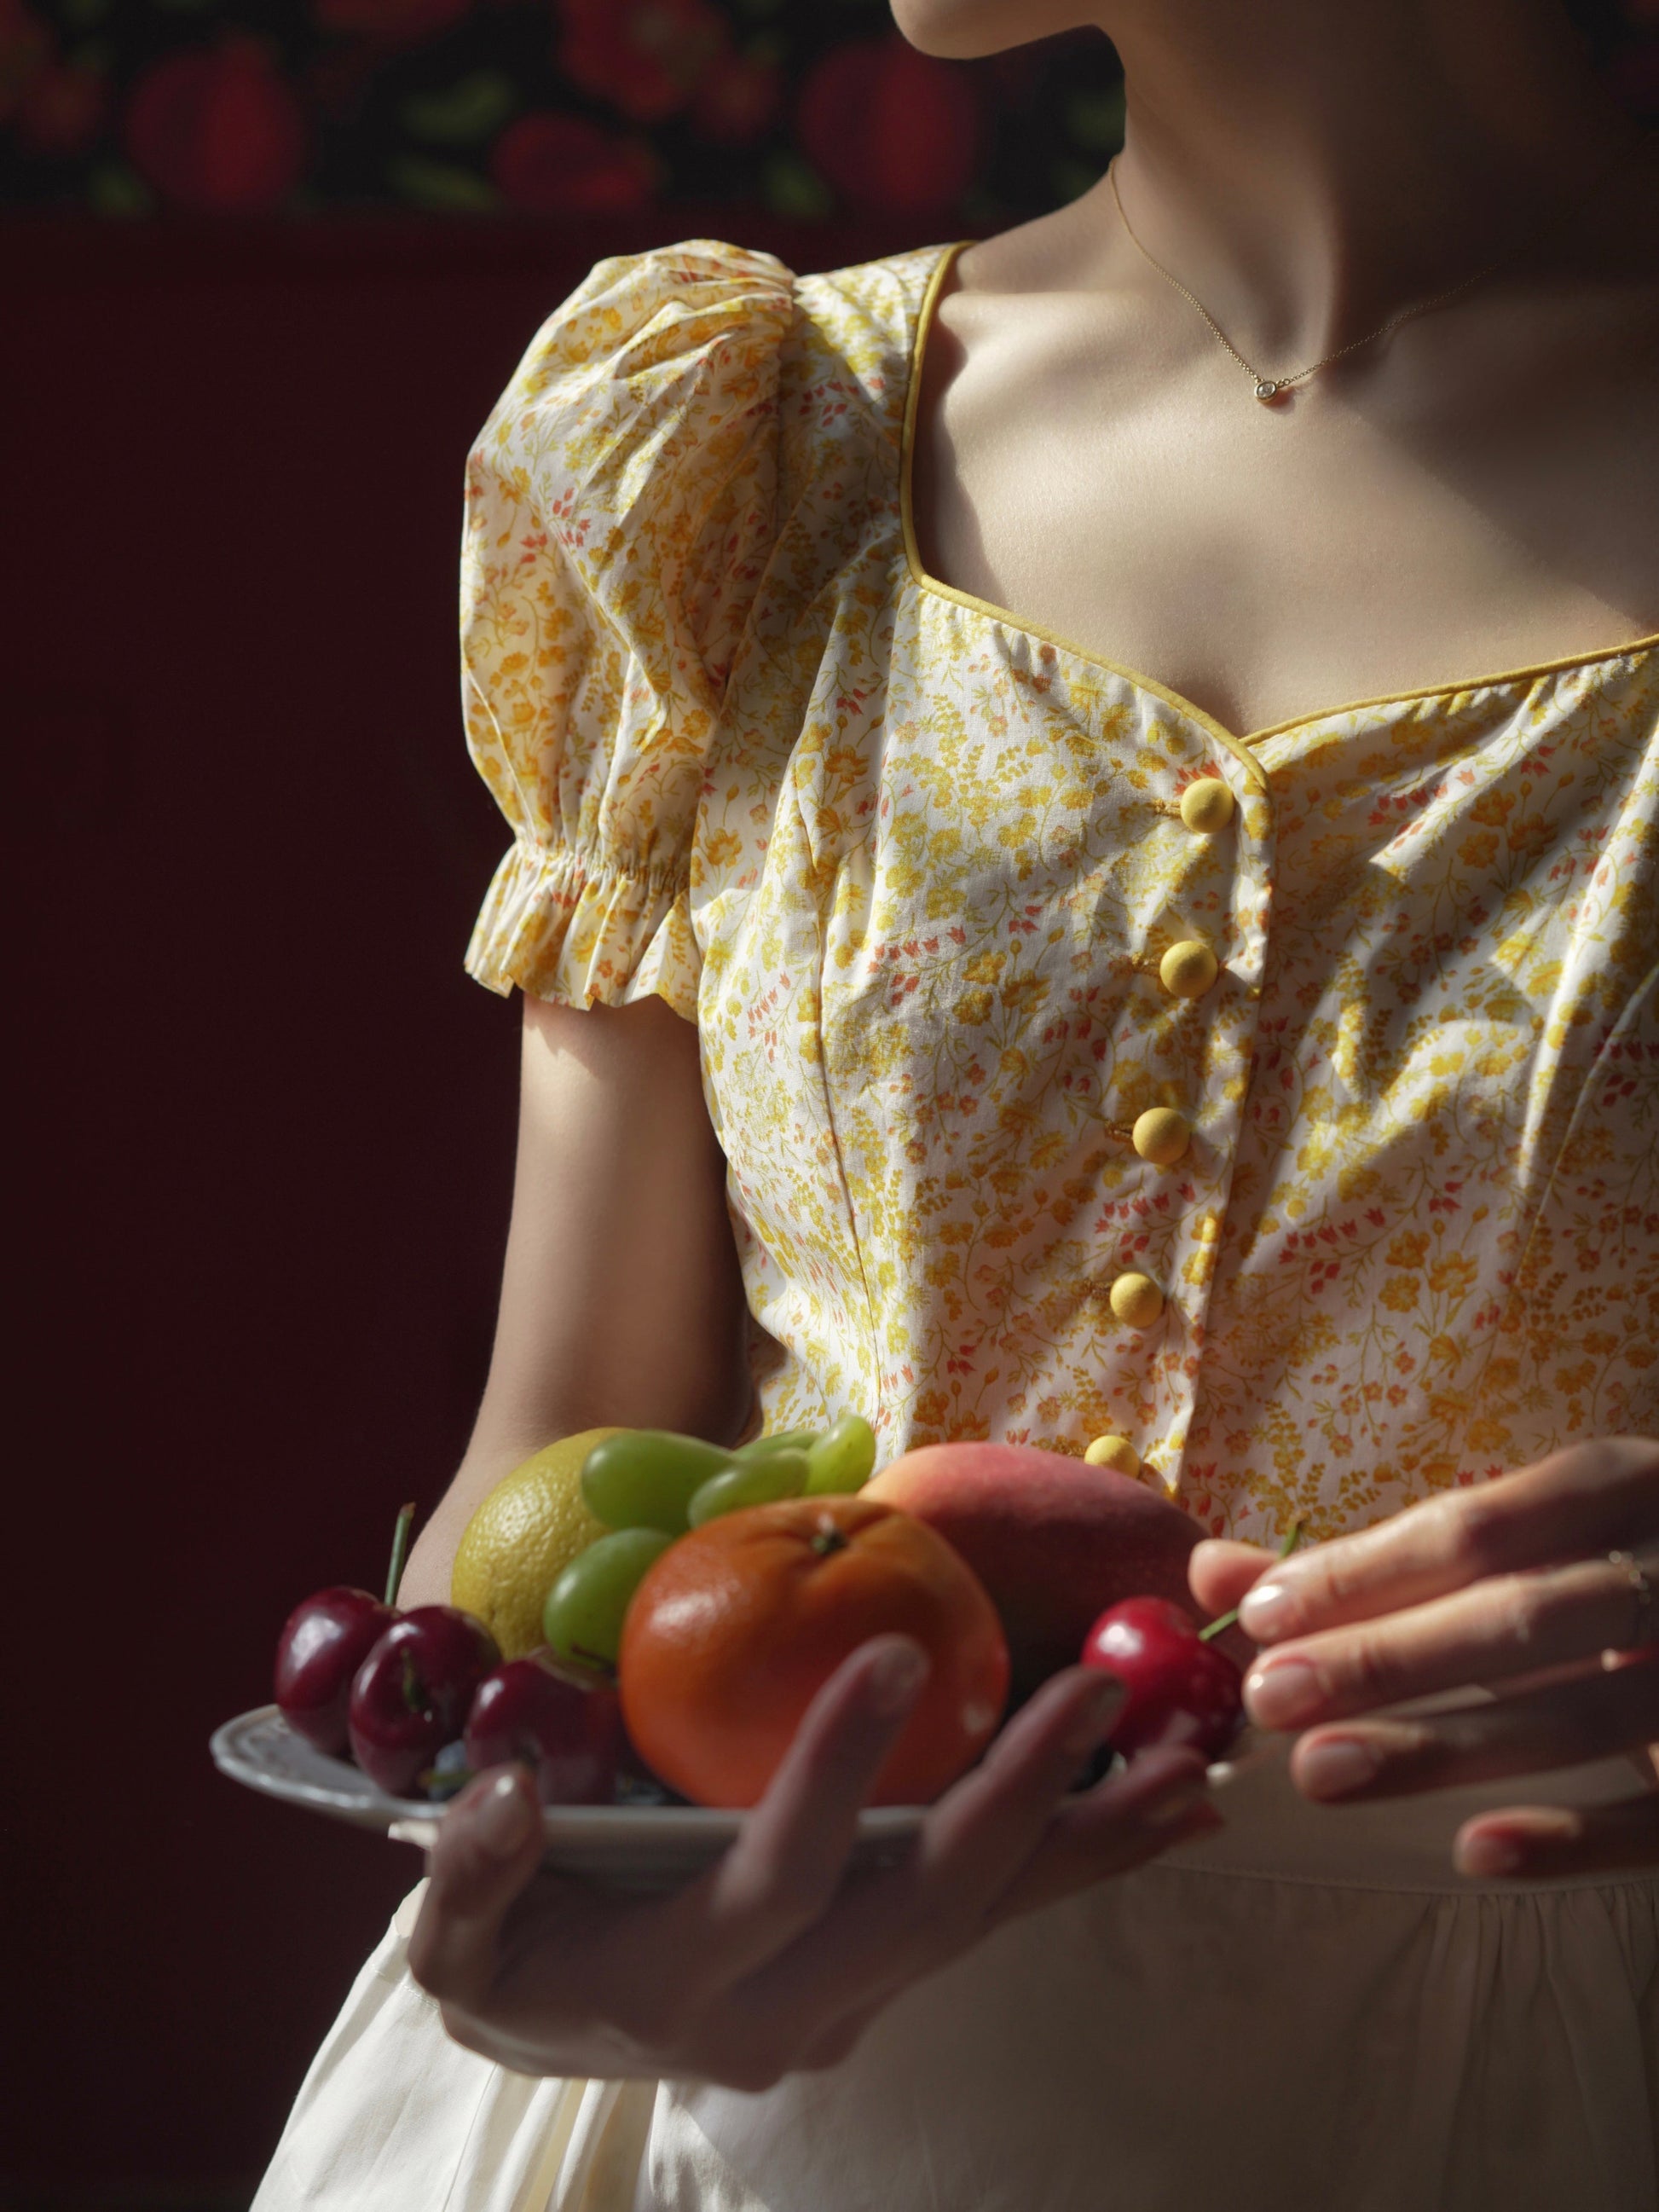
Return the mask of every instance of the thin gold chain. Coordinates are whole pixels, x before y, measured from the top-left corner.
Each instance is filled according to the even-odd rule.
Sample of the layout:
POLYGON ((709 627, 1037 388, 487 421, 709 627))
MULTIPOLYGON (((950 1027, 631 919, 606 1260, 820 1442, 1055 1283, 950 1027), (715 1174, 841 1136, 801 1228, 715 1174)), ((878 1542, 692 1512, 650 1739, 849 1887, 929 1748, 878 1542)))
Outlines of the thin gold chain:
MULTIPOLYGON (((1400 324, 1421 314, 1474 288, 1501 269, 1519 260, 1547 225, 1529 234, 1516 249, 1486 264, 1462 281, 1400 310, 1370 332, 1288 376, 1270 380, 1246 359, 1194 293, 1146 249, 1130 224, 1117 186, 1115 156, 1107 170, 1118 213, 1127 235, 1144 259, 1197 311, 1215 337, 1252 380, 1257 398, 1268 403, 1349 354, 1376 343, 1400 324)), ((1575 212, 1583 212, 1607 183, 1620 172, 1626 158, 1632 159, 1659 137, 1659 132, 1644 131, 1599 179, 1575 212)))

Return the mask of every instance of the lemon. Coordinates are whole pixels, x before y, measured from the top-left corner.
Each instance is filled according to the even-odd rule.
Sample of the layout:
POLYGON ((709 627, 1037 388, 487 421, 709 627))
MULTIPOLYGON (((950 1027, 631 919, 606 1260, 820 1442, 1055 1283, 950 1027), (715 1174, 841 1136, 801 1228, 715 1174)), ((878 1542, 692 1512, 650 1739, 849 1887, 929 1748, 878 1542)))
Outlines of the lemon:
POLYGON ((489 1629, 506 1660, 523 1656, 543 1644, 542 1613, 548 1592, 565 1567, 590 1544, 610 1532, 586 1506, 580 1487, 580 1469, 590 1450, 603 1439, 620 1432, 603 1426, 566 1437, 544 1448, 496 1485, 477 1508, 461 1536, 452 1569, 451 1602, 477 1618, 489 1629))

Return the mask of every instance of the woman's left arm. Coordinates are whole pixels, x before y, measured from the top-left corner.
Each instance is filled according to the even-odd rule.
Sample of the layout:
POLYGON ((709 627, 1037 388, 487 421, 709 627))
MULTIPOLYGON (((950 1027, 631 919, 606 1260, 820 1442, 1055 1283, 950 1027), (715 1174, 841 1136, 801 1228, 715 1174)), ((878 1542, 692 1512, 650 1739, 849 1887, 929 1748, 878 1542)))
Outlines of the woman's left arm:
MULTIPOLYGON (((1437 1495, 1367 1530, 1277 1562, 1253 1547, 1211 1540, 1196 1548, 1191 1571, 1194 1592, 1211 1612, 1240 1604, 1240 1626, 1263 1649, 1246 1678, 1246 1708, 1258 1726, 1303 1732, 1291 1754, 1291 1777, 1308 1797, 1348 1802, 1532 1773, 1659 1745, 1659 1440, 1624 1437, 1575 1445, 1504 1478, 1437 1495), (1474 1684, 1495 1692, 1494 1698, 1433 1713, 1370 1718, 1377 1709, 1474 1684)), ((1659 1864, 1659 1788, 1613 1805, 1584 1810, 1515 1805, 1466 1821, 1454 1844, 1454 1863, 1466 1875, 1528 1877, 1659 1864)))

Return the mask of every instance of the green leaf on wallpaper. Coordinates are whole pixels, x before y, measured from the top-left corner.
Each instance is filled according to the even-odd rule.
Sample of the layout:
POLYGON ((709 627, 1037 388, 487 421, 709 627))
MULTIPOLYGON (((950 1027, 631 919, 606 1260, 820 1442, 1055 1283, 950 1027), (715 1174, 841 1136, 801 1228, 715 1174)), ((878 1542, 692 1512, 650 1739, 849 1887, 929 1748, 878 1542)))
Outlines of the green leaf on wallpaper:
POLYGON ((1100 166, 1064 157, 1052 164, 1049 173, 1051 188, 1058 203, 1068 203, 1080 197, 1099 181, 1102 172, 1100 166))
POLYGON ((58 15, 64 26, 70 30, 84 29, 104 21, 110 12, 111 0, 59 0, 58 15))
POLYGON ((147 185, 134 172, 122 165, 108 163, 94 169, 87 181, 86 194, 88 205, 99 216, 115 218, 132 218, 148 216, 154 212, 154 198, 147 185))
POLYGON ((1111 155, 1124 145, 1126 110, 1124 89, 1121 84, 1103 92, 1076 93, 1067 103, 1066 118, 1069 134, 1077 144, 1091 151, 1111 155))
POLYGON ((1006 226, 1012 219, 1007 204, 981 184, 975 183, 969 186, 957 204, 957 213, 966 225, 972 229, 987 232, 1006 226))
POLYGON ((767 161, 763 174, 763 193, 767 206, 777 214, 799 219, 817 220, 833 212, 834 197, 817 173, 795 154, 779 152, 767 161))
POLYGON ((501 205, 500 197, 493 185, 475 172, 455 165, 409 156, 395 160, 388 166, 387 177, 400 197, 419 207, 434 212, 478 214, 495 212, 501 205))
POLYGON ((401 118, 412 136, 432 143, 460 146, 479 143, 493 136, 515 107, 518 100, 511 79, 499 71, 477 71, 443 90, 411 95, 404 102, 401 118))

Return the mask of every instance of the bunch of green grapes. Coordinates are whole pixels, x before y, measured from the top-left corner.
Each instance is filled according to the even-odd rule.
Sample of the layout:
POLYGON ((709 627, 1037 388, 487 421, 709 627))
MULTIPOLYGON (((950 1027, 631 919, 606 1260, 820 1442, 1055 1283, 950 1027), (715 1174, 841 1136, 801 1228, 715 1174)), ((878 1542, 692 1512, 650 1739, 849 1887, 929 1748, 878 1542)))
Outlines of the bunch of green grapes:
POLYGON ((876 1442, 870 1424, 850 1412, 841 1415, 827 1431, 789 1431, 760 1437, 733 1451, 672 1431, 623 1431, 599 1443, 583 1464, 580 1483, 586 1504, 612 1532, 592 1543, 565 1568, 548 1595, 543 1614, 544 1635, 556 1658, 566 1664, 610 1673, 616 1669, 626 1610, 647 1571, 678 1536, 726 1513, 797 1497, 853 1492, 861 1488, 875 1468, 876 1442))

